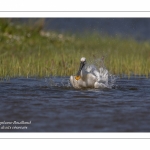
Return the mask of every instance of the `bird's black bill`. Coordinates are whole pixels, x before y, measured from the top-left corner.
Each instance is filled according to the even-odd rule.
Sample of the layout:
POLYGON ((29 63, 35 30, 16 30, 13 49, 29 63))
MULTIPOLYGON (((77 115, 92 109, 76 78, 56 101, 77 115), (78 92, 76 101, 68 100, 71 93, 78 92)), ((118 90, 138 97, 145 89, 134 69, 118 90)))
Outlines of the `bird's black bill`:
POLYGON ((83 68, 85 64, 85 62, 81 62, 80 65, 79 69, 76 76, 80 76, 80 73, 83 68))

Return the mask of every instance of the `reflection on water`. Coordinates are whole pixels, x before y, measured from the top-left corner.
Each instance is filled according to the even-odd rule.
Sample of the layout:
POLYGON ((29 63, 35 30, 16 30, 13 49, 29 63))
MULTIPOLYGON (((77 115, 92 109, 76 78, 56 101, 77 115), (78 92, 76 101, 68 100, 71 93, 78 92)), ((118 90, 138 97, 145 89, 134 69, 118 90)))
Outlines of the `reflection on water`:
POLYGON ((46 78, 42 79, 32 78, 27 79, 25 78, 15 78, 8 81, 0 81, 0 99, 1 103, 0 108, 1 111, 0 116, 0 132, 70 132, 122 132, 126 131, 135 132, 146 132, 150 131, 150 125, 149 127, 150 119, 150 80, 146 78, 142 77, 133 77, 129 79, 125 77, 117 79, 115 86, 111 89, 85 89, 77 90, 71 87, 69 82, 69 77, 55 77, 55 81, 57 81, 57 86, 54 82, 54 86, 51 85, 51 78, 46 78), (26 122, 32 122, 29 124, 24 124, 23 121, 26 122), (12 124, 5 124, 9 122, 12 122, 12 124), (14 124, 13 123, 14 121, 19 122, 14 124), (12 128, 16 126, 16 129, 12 128))

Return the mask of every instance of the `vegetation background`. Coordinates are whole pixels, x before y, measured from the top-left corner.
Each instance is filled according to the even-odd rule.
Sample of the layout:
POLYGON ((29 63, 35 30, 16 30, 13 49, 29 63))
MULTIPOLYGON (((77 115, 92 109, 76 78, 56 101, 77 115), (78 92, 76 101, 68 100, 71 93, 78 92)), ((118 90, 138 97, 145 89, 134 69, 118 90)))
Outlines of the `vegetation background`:
POLYGON ((117 35, 111 36, 105 34, 101 34, 96 32, 73 33, 69 32, 61 33, 56 31, 44 29, 45 25, 45 19, 29 19, 28 21, 22 22, 18 21, 18 19, 8 18, 1 18, 0 21, 0 78, 20 77, 18 76, 28 77, 37 76, 35 77, 56 76, 69 76, 76 73, 79 67, 80 59, 82 56, 86 57, 89 63, 98 60, 104 59, 105 66, 112 74, 121 75, 119 76, 126 75, 130 76, 133 75, 143 75, 149 78, 150 72, 150 44, 148 40, 142 41, 138 41, 133 38, 127 37, 122 37, 117 35))

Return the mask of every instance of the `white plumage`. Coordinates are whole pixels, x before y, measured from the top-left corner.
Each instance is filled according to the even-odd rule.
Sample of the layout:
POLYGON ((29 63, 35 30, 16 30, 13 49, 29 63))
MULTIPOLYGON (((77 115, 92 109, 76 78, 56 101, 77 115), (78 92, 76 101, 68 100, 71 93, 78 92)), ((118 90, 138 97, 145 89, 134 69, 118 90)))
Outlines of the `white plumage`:
POLYGON ((87 58, 83 57, 82 56, 80 64, 79 71, 78 71, 76 76, 70 76, 70 81, 73 87, 77 89, 86 88, 103 88, 107 87, 108 83, 108 72, 107 70, 103 68, 99 68, 99 72, 95 67, 95 66, 92 65, 87 67, 86 69, 85 67, 86 63, 86 59, 87 58))

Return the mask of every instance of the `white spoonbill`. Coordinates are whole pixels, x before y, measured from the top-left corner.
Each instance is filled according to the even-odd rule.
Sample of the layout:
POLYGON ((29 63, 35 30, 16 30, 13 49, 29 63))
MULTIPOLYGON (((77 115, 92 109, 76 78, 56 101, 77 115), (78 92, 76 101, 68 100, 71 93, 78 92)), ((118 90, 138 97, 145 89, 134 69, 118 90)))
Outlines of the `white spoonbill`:
MULTIPOLYGON (((104 82, 100 79, 102 79, 101 74, 100 72, 99 72, 91 66, 90 66, 86 68, 85 69, 86 59, 87 58, 83 57, 82 56, 79 69, 76 75, 77 76, 70 76, 70 81, 73 87, 77 89, 86 88, 102 88, 107 87, 107 85, 103 83, 104 82), (103 82, 100 82, 98 81, 102 81, 103 82), (92 70, 93 69, 95 70, 92 70)), ((105 77, 107 81, 108 74, 106 71, 105 76, 105 77)), ((100 68, 101 70, 104 68, 100 68)))

